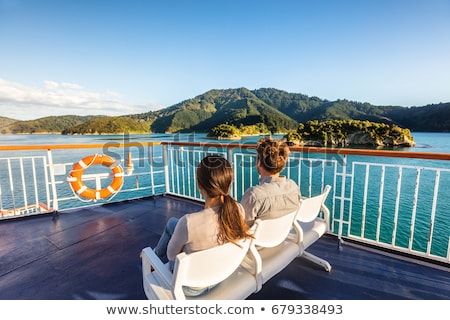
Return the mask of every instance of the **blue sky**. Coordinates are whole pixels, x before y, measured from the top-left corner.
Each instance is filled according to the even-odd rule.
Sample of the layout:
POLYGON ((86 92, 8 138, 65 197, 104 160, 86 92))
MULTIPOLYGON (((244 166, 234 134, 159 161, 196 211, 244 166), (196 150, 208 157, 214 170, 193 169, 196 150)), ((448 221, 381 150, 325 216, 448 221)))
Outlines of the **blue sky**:
POLYGON ((344 99, 381 105, 420 106, 433 103, 450 102, 450 0, 316 0, 312 1, 294 0, 191 0, 102 0, 0 0, 0 116, 24 120, 54 115, 89 114, 121 115, 161 109, 204 93, 209 90, 245 87, 251 90, 270 87, 330 100, 344 99))

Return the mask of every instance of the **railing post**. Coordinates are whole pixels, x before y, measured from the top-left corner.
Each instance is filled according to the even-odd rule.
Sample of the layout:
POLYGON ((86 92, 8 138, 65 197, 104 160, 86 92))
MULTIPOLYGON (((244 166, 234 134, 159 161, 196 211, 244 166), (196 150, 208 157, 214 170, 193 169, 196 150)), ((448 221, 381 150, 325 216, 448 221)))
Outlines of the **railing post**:
POLYGON ((169 179, 169 174, 168 155, 168 149, 166 144, 163 144, 163 155, 164 167, 164 171, 165 183, 166 193, 168 193, 170 192, 169 179))
POLYGON ((155 188, 153 164, 153 145, 149 145, 148 148, 148 154, 149 164, 150 176, 152 188, 152 196, 155 195, 155 188))
POLYGON ((236 192, 237 188, 235 188, 234 184, 237 183, 237 169, 235 166, 233 159, 233 153, 232 148, 227 148, 227 160, 230 162, 233 169, 234 181, 236 183, 232 183, 230 189, 230 193, 234 199, 237 199, 237 195, 236 192))
POLYGON ((55 180, 54 166, 52 156, 51 149, 47 149, 48 160, 49 166, 51 186, 53 197, 53 209, 54 211, 58 211, 59 208, 58 199, 55 180))
POLYGON ((447 250, 447 261, 450 262, 450 236, 449 238, 447 250))
POLYGON ((227 159, 232 165, 233 160, 232 162, 233 158, 232 157, 233 153, 232 148, 227 148, 227 159))
POLYGON ((341 192, 340 213, 339 217, 338 238, 339 242, 338 244, 340 248, 343 242, 342 238, 343 228, 344 220, 343 222, 344 216, 344 212, 345 204, 344 206, 345 197, 347 169, 347 156, 345 153, 343 156, 342 173, 341 192))

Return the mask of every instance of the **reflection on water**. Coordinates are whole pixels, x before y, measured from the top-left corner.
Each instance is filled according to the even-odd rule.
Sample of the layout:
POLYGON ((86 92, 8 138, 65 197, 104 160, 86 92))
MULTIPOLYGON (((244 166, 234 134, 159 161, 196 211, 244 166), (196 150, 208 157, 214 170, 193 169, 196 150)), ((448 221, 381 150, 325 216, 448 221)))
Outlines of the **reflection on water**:
MULTIPOLYGON (((31 135, 23 134, 6 134, 0 135, 0 145, 37 145, 60 144, 97 143, 110 141, 121 142, 146 141, 154 141, 179 142, 183 141, 194 142, 216 142, 225 144, 232 143, 240 143, 247 144, 256 143, 260 137, 258 136, 245 136, 238 140, 219 140, 208 138, 205 133, 185 133, 181 134, 141 134, 131 135, 127 134, 121 135, 69 135, 47 134, 35 134, 31 135)), ((408 151, 450 153, 450 133, 434 133, 418 132, 412 134, 416 143, 416 147, 395 149, 401 151, 408 151)), ((276 138, 282 138, 282 135, 272 135, 276 138)))

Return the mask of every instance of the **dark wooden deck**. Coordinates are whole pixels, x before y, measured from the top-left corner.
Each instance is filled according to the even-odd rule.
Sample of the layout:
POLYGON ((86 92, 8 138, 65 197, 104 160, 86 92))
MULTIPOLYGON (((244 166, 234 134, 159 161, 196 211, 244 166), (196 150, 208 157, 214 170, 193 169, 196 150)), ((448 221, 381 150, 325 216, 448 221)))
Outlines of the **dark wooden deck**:
MULTIPOLYGON (((154 197, 61 212, 56 220, 52 215, 39 216, 0 222, 0 299, 55 300, 91 299, 114 300, 146 299, 142 286, 141 262, 138 255, 143 247, 156 245, 167 218, 198 210, 202 206, 198 203, 168 196, 154 197)), ((266 284, 261 291, 249 297, 249 299, 312 299, 317 300, 340 299, 432 299, 437 300, 450 299, 450 268, 398 256, 351 243, 345 243, 342 250, 338 250, 336 238, 327 235, 311 247, 310 251, 328 260, 334 268, 330 274, 299 258, 266 284)))

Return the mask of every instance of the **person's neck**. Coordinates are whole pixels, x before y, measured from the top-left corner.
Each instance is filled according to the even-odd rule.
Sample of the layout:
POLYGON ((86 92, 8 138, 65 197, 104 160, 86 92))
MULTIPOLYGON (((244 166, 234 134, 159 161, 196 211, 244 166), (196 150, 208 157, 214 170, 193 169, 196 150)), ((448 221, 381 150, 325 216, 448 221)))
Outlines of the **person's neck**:
POLYGON ((274 174, 270 174, 270 173, 264 170, 260 170, 260 177, 279 177, 279 173, 274 174))
POLYGON ((218 206, 222 204, 220 197, 213 198, 207 197, 205 197, 205 204, 204 208, 206 209, 218 206))

